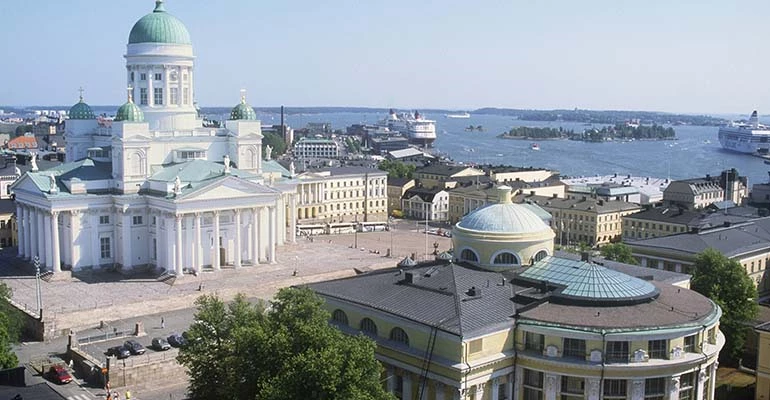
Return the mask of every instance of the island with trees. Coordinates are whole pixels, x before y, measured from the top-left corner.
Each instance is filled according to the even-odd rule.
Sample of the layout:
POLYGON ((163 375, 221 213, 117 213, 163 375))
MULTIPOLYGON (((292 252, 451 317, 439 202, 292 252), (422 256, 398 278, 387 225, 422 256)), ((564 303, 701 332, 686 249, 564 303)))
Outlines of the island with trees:
POLYGON ((515 127, 510 130, 497 136, 500 138, 511 139, 533 139, 542 140, 567 139, 572 137, 576 134, 571 130, 566 130, 561 127, 557 128, 527 127, 515 127))
POLYGON ((508 139, 553 140, 566 139, 593 142, 600 142, 614 140, 672 140, 677 137, 673 128, 654 124, 652 125, 644 125, 623 123, 612 126, 605 126, 601 128, 587 129, 581 133, 577 133, 572 130, 565 129, 561 127, 557 128, 537 127, 515 127, 497 136, 500 138, 508 139))

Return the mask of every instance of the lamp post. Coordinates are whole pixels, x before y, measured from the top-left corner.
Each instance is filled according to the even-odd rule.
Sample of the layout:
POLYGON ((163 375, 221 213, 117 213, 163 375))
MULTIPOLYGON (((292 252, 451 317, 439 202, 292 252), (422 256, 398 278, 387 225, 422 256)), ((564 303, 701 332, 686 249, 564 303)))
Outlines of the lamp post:
POLYGON ((42 318, 42 300, 40 282, 40 261, 39 256, 36 255, 33 260, 34 265, 36 270, 36 293, 37 307, 39 318, 42 318))

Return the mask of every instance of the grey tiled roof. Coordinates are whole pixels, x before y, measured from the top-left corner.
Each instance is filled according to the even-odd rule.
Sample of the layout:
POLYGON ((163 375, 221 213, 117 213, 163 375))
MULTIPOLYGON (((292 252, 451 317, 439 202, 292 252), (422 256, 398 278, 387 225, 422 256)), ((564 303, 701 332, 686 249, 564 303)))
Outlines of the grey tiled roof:
POLYGON ((573 199, 567 199, 533 195, 525 195, 521 194, 513 197, 513 202, 520 202, 529 201, 547 209, 552 208, 563 210, 568 210, 572 209, 582 211, 611 212, 640 209, 639 204, 621 201, 605 201, 588 197, 585 200, 581 198, 573 199))
POLYGON ((432 202, 435 195, 444 190, 440 188, 430 188, 414 187, 407 190, 402 197, 402 199, 409 199, 416 195, 420 197, 424 202, 432 202))
POLYGON ((627 241, 628 245, 637 250, 642 249, 683 253, 695 255, 709 248, 713 248, 728 257, 733 257, 760 250, 770 249, 770 216, 723 228, 717 228, 705 231, 684 233, 662 237, 627 241))
POLYGON ((418 169, 414 173, 437 175, 447 177, 451 176, 467 169, 471 169, 471 167, 463 165, 449 165, 437 163, 434 163, 418 169))
POLYGON ((686 225, 688 227, 708 228, 722 226, 726 222, 733 224, 747 221, 753 219, 759 218, 758 209, 750 207, 736 207, 730 208, 716 212, 711 212, 704 210, 695 211, 682 209, 677 207, 660 207, 642 211, 626 217, 637 220, 661 222, 665 223, 686 225))
POLYGON ((16 206, 15 202, 9 199, 0 199, 0 215, 12 214, 16 212, 16 206))

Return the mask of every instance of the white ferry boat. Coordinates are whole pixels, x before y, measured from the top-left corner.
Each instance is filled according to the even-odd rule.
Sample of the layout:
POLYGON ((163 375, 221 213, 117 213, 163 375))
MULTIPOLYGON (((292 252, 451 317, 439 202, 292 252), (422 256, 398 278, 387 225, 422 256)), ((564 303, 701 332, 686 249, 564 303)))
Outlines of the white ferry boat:
POLYGON ((436 138, 435 121, 426 119, 417 111, 413 115, 409 113, 404 113, 398 114, 391 109, 388 116, 382 123, 393 131, 397 131, 407 136, 409 142, 415 144, 426 147, 431 147, 436 138))
POLYGON ((446 114, 445 116, 446 118, 455 119, 468 119, 470 118, 470 114, 467 112, 462 112, 464 113, 446 114))
POLYGON ((719 129, 718 136, 721 146, 725 149, 738 152, 752 154, 756 153, 761 154, 766 154, 770 153, 770 127, 758 123, 757 111, 755 110, 751 115, 748 122, 733 122, 719 129))

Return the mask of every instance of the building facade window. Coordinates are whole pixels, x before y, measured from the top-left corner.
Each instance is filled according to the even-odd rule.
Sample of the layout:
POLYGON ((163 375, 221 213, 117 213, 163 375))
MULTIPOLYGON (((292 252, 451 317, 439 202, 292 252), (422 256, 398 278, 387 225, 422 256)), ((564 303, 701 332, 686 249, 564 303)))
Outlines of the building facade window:
POLYGON ((689 372, 691 373, 684 374, 680 376, 680 383, 679 400, 691 400, 695 399, 695 372, 689 372))
POLYGON ((100 254, 102 259, 107 259, 111 258, 111 247, 110 238, 108 237, 101 237, 100 240, 100 254))
POLYGON ((409 338, 405 331, 398 327, 394 327, 391 331, 389 336, 390 340, 398 342, 404 344, 408 346, 409 344, 409 338))
POLYGON ((145 73, 140 73, 140 80, 142 81, 146 81, 147 79, 147 74, 145 73))
POLYGON ((133 225, 142 225, 143 223, 143 216, 139 215, 135 215, 132 217, 132 221, 133 225))
POLYGON ((695 352, 696 350, 696 336, 698 335, 691 335, 684 338, 684 346, 683 350, 686 352, 695 352))
POLYGON ((472 250, 468 249, 464 249, 461 253, 461 260, 469 261, 474 262, 478 262, 478 258, 476 254, 472 250))
POLYGON ((524 396, 523 395, 524 400, 543 400, 543 374, 542 372, 525 369, 524 372, 523 392, 524 396))
POLYGON ((339 309, 336 309, 332 314, 332 320, 337 323, 347 326, 348 324, 348 318, 345 312, 339 309))
POLYGON ((147 105, 148 103, 148 97, 147 88, 140 88, 140 104, 143 105, 147 105))
POLYGON ((648 341, 648 354, 649 358, 654 359, 667 359, 668 353, 668 348, 667 340, 663 339, 664 340, 652 340, 648 341))
POLYGON ((564 338, 563 343, 563 357, 574 357, 584 359, 586 353, 585 340, 580 339, 564 338))
POLYGON ((368 318, 365 318, 361 320, 360 327, 361 331, 365 333, 369 334, 373 336, 377 336, 377 328, 376 324, 372 320, 368 318))
POLYGON ((535 351, 542 352, 544 347, 544 335, 536 333, 530 332, 525 332, 525 350, 531 350, 535 351))
POLYGON ((625 400, 627 397, 627 380, 609 379, 605 379, 604 382, 603 392, 605 400, 625 400))
POLYGON ((533 261, 536 262, 537 262, 547 257, 548 255, 547 251, 543 250, 541 250, 533 257, 533 261))
POLYGON ((629 358, 629 343, 626 341, 608 341, 606 345, 606 354, 608 361, 613 362, 627 362, 629 358))
POLYGON ((508 252, 499 253, 495 258, 493 262, 494 264, 513 265, 518 265, 519 263, 518 259, 515 254, 508 252))
POLYGON ((162 73, 155 73, 154 76, 154 80, 159 81, 163 80, 162 79, 162 73))
POLYGON ((584 378, 580 377, 562 376, 561 389, 561 400, 576 400, 583 399, 584 393, 584 378))
POLYGON ((189 88, 185 88, 187 87, 183 88, 183 103, 184 105, 188 105, 190 103, 189 100, 189 88))
POLYGON ((170 89, 170 98, 169 103, 172 105, 177 105, 179 100, 179 97, 178 88, 173 87, 171 88, 170 89))
POLYGON ((658 378, 649 378, 645 380, 645 393, 644 400, 665 400, 665 378, 660 377, 658 378))
POLYGON ((110 222, 110 216, 108 215, 100 215, 99 218, 99 223, 103 225, 109 224, 110 222))
POLYGON ((154 88, 154 104, 157 105, 163 105, 163 88, 154 88))

